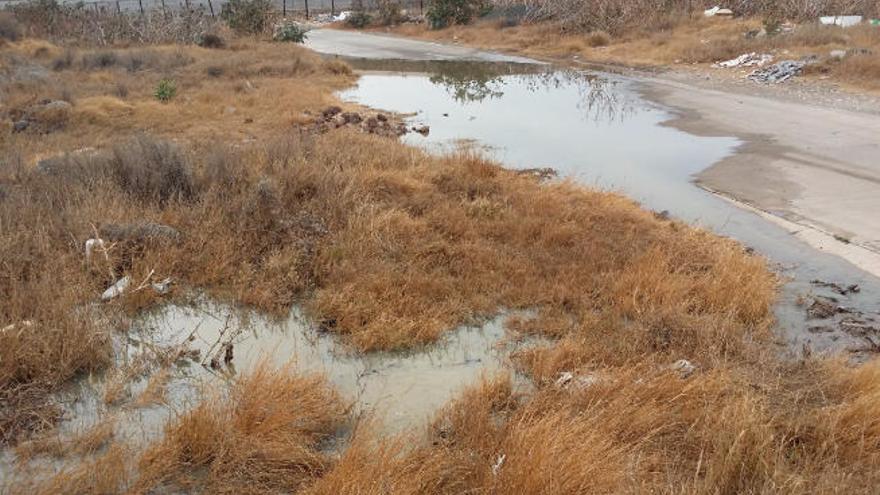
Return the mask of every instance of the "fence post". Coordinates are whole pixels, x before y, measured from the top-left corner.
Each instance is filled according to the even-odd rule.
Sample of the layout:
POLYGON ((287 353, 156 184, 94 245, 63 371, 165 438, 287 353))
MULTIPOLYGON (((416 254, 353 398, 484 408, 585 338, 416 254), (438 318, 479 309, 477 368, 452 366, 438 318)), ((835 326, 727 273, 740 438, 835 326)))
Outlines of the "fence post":
POLYGON ((285 19, 287 15, 286 0, 282 0, 283 13, 283 17, 285 17, 285 19))
POLYGON ((215 14, 211 0, 208 0, 208 3, 210 11, 212 18, 215 18, 215 14))
POLYGON ((121 15, 121 11, 120 2, 119 0, 116 0, 116 6, 117 14, 120 15, 121 15))
POLYGON ((420 15, 424 15, 424 0, 420 0, 419 4, 420 6, 420 15))
POLYGON ((144 11, 143 2, 142 0, 138 0, 139 6, 139 8, 141 16, 144 16, 144 11))
POLYGON ((308 0, 305 0, 305 16, 308 21, 309 18, 309 7, 308 0))
POLYGON ((331 17, 335 17, 336 14, 335 9, 335 0, 331 0, 331 17))
POLYGON ((96 14, 100 14, 98 4, 96 1, 94 4, 93 2, 93 6, 96 14))

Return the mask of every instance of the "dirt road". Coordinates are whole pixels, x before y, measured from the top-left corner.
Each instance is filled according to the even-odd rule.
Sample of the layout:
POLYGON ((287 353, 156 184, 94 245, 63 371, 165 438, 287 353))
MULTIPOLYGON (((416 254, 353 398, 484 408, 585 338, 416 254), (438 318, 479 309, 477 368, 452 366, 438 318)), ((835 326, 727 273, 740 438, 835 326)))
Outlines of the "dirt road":
POLYGON ((820 249, 840 255, 865 270, 880 277, 880 129, 880 116, 870 112, 859 112, 831 107, 826 104, 805 104, 772 97, 709 89, 665 78, 646 78, 645 96, 679 111, 679 117, 668 124, 698 135, 735 135, 745 143, 734 153, 696 176, 696 182, 703 187, 758 209, 768 218, 785 226, 799 237, 820 249))
MULTIPOLYGON (((632 77, 641 82, 645 97, 672 109, 679 116, 667 124, 697 135, 737 136, 744 143, 736 152, 697 175, 694 180, 698 185, 731 199, 746 208, 752 208, 818 249, 841 256, 866 271, 880 278, 880 112, 846 110, 837 107, 835 98, 818 99, 805 103, 761 87, 739 84, 718 90, 704 84, 695 76, 678 74, 654 75, 633 73, 632 77)), ((535 62, 530 59, 477 50, 460 46, 349 31, 315 30, 309 34, 309 46, 317 51, 366 58, 535 62)), ((880 111, 880 105, 865 104, 860 100, 860 106, 880 111)))

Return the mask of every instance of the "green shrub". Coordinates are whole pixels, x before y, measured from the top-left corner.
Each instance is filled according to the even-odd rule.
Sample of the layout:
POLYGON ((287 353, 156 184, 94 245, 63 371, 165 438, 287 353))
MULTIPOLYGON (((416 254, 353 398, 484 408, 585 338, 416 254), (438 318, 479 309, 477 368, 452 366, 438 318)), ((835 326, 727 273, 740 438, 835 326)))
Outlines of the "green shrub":
POLYGON ((381 25, 391 25, 399 23, 403 18, 400 2, 399 0, 377 0, 378 14, 378 20, 381 25))
POLYGON ((154 93, 155 98, 162 102, 167 102, 171 100, 176 94, 177 90, 176 85, 174 81, 170 79, 162 79, 159 83, 154 93))
POLYGON ((355 11, 350 14, 346 20, 346 23, 351 27, 358 29, 362 29, 369 25, 372 21, 372 17, 364 11, 355 11))
POLYGON ((300 43, 304 43, 307 37, 307 29, 304 27, 294 22, 286 22, 277 26, 276 26, 273 38, 274 41, 300 43))
POLYGON ((272 6, 270 0, 230 0, 222 6, 221 17, 227 24, 231 28, 241 33, 251 34, 255 34, 263 32, 267 26, 272 6))
POLYGON ((455 24, 467 24, 477 17, 485 14, 491 9, 491 5, 485 0, 434 0, 426 13, 426 17, 432 29, 440 29, 455 24))

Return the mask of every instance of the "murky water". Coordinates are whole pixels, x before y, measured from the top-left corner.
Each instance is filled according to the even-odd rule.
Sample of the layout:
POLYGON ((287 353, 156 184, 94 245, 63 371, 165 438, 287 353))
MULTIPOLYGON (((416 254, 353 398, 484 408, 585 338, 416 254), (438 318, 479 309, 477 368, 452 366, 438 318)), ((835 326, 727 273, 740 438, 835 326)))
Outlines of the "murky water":
POLYGON ((345 59, 363 72, 357 86, 342 93, 341 98, 375 108, 410 115, 410 123, 430 126, 430 135, 409 134, 405 141, 440 153, 465 144, 478 148, 510 168, 552 167, 563 176, 593 187, 619 192, 656 211, 666 211, 676 218, 738 240, 771 259, 787 280, 776 310, 780 323, 780 336, 790 349, 799 351, 806 342, 813 350, 856 348, 864 344, 841 332, 810 333, 802 304, 804 297, 814 294, 834 295, 810 283, 817 279, 861 286, 862 292, 844 297, 835 295, 843 305, 874 313, 880 300, 880 281, 835 256, 825 254, 792 237, 786 230, 692 184, 693 175, 734 152, 740 143, 736 138, 698 137, 662 124, 673 116, 669 111, 640 97, 638 83, 624 77, 598 72, 563 70, 542 65, 345 59))
MULTIPOLYGON (((424 425, 445 404, 464 389, 484 377, 511 376, 520 387, 529 386, 523 377, 516 377, 508 359, 511 351, 524 344, 507 340, 503 324, 508 315, 499 315, 478 326, 457 328, 433 345, 404 352, 357 353, 344 346, 338 338, 322 331, 294 308, 286 319, 273 319, 261 313, 237 308, 203 299, 189 306, 170 304, 139 316, 125 335, 119 335, 115 345, 118 369, 138 369, 136 363, 144 363, 143 370, 126 379, 118 400, 108 403, 104 391, 114 379, 110 375, 84 377, 74 382, 58 397, 66 416, 59 426, 61 437, 70 437, 104 421, 114 421, 117 440, 141 448, 160 436, 168 419, 197 405, 207 391, 220 390, 239 374, 247 372, 263 362, 275 368, 290 364, 299 373, 321 373, 329 379, 357 417, 372 417, 390 434, 424 425), (161 371, 158 362, 169 361, 166 356, 176 356, 167 367, 168 376, 162 400, 158 402, 138 401, 151 379, 161 371), (232 343, 234 356, 230 363, 224 363, 224 344, 232 343), (211 359, 216 355, 220 366, 212 368, 211 359)), ((16 458, 11 451, 0 452, 0 473, 11 470, 16 458)), ((48 460, 50 466, 61 467, 62 461, 48 460)), ((40 466, 46 466, 47 459, 40 459, 40 466)))

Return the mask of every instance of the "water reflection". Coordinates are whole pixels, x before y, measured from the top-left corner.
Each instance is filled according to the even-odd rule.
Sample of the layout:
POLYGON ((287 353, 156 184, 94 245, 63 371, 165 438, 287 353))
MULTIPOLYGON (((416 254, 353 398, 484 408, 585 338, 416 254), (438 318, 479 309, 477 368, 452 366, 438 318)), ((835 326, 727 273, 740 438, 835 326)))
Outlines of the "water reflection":
POLYGON ((861 285, 863 291, 845 303, 862 311, 871 311, 880 290, 880 281, 837 257, 818 252, 791 236, 787 231, 692 184, 692 176, 734 152, 740 143, 734 138, 695 136, 662 124, 673 116, 665 109, 640 98, 636 81, 612 74, 563 70, 547 66, 526 66, 515 64, 468 63, 467 71, 456 72, 457 62, 421 64, 395 63, 391 72, 379 72, 383 62, 371 61, 359 66, 371 70, 360 77, 357 87, 342 93, 341 97, 374 108, 410 115, 411 123, 430 126, 429 136, 407 135, 403 141, 439 153, 457 150, 465 142, 512 169, 555 168, 562 176, 597 188, 618 191, 655 211, 667 211, 674 217, 737 239, 773 260, 789 280, 775 310, 780 322, 780 333, 798 353, 805 342, 815 350, 840 349, 852 344, 852 339, 838 333, 812 334, 805 330, 811 325, 798 302, 819 290, 809 282, 816 279, 861 285), (460 80, 476 73, 473 81, 460 80))
POLYGON ((501 99, 510 85, 515 84, 534 92, 558 90, 562 88, 575 88, 580 95, 574 107, 581 111, 586 119, 598 122, 610 119, 622 119, 631 111, 636 100, 626 97, 628 93, 617 91, 618 81, 589 72, 544 64, 434 60, 426 61, 348 58, 340 57, 358 70, 370 72, 401 73, 412 75, 425 75, 431 84, 445 89, 452 100, 460 104, 475 103, 501 99))

